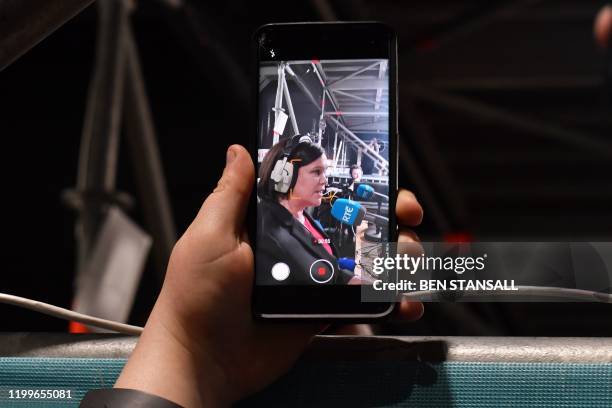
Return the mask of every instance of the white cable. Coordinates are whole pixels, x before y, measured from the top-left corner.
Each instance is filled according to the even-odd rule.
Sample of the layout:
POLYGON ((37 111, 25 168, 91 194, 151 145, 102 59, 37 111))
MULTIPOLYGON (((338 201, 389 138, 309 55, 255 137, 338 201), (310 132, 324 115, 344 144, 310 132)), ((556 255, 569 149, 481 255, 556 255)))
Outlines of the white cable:
MULTIPOLYGON (((0 293, 0 303, 21 307, 55 317, 117 332, 132 335, 139 335, 144 331, 142 327, 122 323, 99 318, 23 297, 0 293)), ((460 292, 463 299, 486 298, 487 296, 520 298, 522 296, 550 298, 592 302, 612 303, 612 294, 576 289, 553 287, 523 286, 517 286, 518 291, 508 291, 480 290, 460 292)), ((452 292, 440 290, 420 291, 402 293, 403 297, 412 300, 430 300, 435 295, 452 294, 452 292)))
POLYGON ((140 335, 144 331, 142 327, 122 323, 108 320, 84 314, 49 304, 22 297, 0 293, 0 303, 4 303, 24 308, 45 314, 62 319, 73 321, 121 333, 133 335, 140 335))
MULTIPOLYGON (((484 298, 491 299, 490 297, 499 298, 499 297, 514 298, 518 301, 522 296, 547 298, 554 299, 564 299, 574 301, 612 303, 612 294, 578 289, 554 287, 524 286, 519 285, 516 291, 478 290, 458 291, 461 296, 460 300, 464 300, 484 298)), ((424 291, 406 292, 402 294, 404 298, 412 300, 420 300, 425 301, 430 300, 436 295, 442 295, 453 296, 454 291, 436 290, 424 291)))

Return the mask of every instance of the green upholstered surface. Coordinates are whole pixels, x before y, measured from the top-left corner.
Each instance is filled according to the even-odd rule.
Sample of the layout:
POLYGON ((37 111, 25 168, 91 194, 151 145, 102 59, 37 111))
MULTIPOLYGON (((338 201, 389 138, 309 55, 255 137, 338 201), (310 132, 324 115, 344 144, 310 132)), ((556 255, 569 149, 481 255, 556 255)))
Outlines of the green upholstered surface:
MULTIPOLYGON (((358 361, 302 361, 289 373, 264 392, 238 404, 242 406, 318 406, 378 407, 382 406, 415 407, 612 407, 612 364, 520 362, 451 362, 429 363, 414 361, 369 361, 363 358, 358 361)), ((126 361, 122 358, 70 358, 0 357, 0 407, 65 407, 76 406, 88 389, 112 386, 126 361), (72 400, 9 399, 9 389, 71 390, 72 400)))

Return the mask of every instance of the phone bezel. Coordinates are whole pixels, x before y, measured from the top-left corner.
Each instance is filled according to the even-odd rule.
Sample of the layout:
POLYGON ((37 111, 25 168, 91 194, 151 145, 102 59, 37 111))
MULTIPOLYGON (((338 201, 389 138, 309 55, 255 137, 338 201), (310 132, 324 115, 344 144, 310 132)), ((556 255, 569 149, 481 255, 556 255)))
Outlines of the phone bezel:
MULTIPOLYGON (((395 202, 397 194, 397 170, 398 160, 397 143, 398 139, 397 118, 397 42, 395 32, 384 24, 376 22, 335 22, 333 23, 293 23, 271 24, 260 27, 253 36, 254 64, 254 94, 256 99, 253 124, 255 129, 250 138, 250 150, 254 163, 257 163, 257 145, 259 102, 259 88, 258 83, 260 61, 271 61, 271 59, 260 59, 260 38, 271 33, 294 46, 292 51, 285 52, 283 47, 280 55, 273 60, 312 59, 387 58, 389 62, 389 162, 389 242, 397 241, 397 225, 395 213, 395 202), (380 47, 384 42, 384 50, 380 47), (328 43, 333 39, 334 43, 328 43)), ((305 286, 281 285, 276 286, 256 285, 254 273, 252 304, 253 315, 258 319, 275 320, 291 320, 312 319, 326 321, 369 321, 387 316, 394 310, 395 303, 383 303, 361 302, 361 287, 357 285, 309 285, 305 286)), ((257 197, 253 191, 248 213, 249 237, 256 237, 257 197)), ((256 244, 252 242, 253 251, 256 258, 256 244)))

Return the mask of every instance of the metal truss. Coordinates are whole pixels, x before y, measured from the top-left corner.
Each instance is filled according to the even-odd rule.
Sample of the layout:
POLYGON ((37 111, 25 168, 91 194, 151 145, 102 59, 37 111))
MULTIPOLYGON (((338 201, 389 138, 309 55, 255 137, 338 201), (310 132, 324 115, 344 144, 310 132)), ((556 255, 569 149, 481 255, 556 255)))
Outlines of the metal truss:
MULTIPOLYGON (((389 130, 388 121, 389 112, 388 108, 389 98, 388 79, 388 65, 386 60, 337 60, 280 62, 275 69, 271 67, 262 67, 260 78, 260 91, 275 80, 277 85, 274 110, 276 118, 279 111, 284 111, 283 102, 284 97, 287 113, 291 121, 294 133, 299 133, 290 93, 287 86, 287 74, 303 92, 307 98, 320 112, 317 142, 321 143, 323 123, 328 123, 336 129, 336 138, 340 137, 340 143, 334 139, 334 163, 346 155, 345 149, 349 146, 357 151, 358 155, 363 154, 373 160, 376 169, 385 175, 388 171, 388 160, 378 153, 377 149, 362 140, 356 133, 382 134, 387 138, 389 130), (298 65, 309 65, 322 88, 314 91, 291 67, 298 65)), ((273 141, 277 143, 277 135, 273 141)))

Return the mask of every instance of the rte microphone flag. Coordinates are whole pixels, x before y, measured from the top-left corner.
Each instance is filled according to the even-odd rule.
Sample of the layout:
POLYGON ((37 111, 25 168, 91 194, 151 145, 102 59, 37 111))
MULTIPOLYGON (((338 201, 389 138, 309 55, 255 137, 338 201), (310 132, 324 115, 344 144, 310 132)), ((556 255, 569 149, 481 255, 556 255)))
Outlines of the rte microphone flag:
POLYGON ((366 209, 358 203, 349 199, 341 198, 335 201, 332 207, 331 212, 332 217, 346 225, 353 226, 360 225, 366 214, 366 209))

